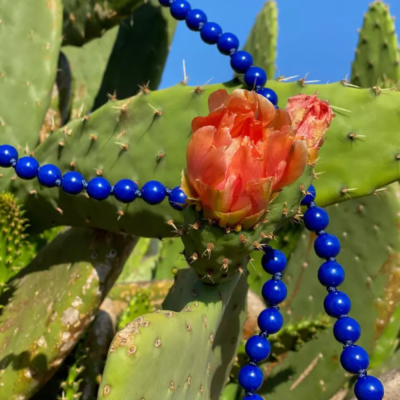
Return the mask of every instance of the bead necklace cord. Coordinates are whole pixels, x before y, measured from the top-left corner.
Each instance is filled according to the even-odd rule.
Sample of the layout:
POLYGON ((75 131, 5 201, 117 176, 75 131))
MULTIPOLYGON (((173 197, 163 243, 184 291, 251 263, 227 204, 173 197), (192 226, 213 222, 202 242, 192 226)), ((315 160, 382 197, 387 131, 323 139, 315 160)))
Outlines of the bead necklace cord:
MULTIPOLYGON (((358 400, 382 400, 385 391, 380 380, 367 374, 369 359, 367 352, 361 347, 355 344, 361 336, 361 328, 357 321, 347 315, 351 309, 351 302, 348 296, 336 288, 344 281, 345 274, 344 269, 336 260, 341 247, 337 237, 325 231, 329 223, 329 217, 326 211, 315 204, 316 190, 311 185, 301 205, 309 207, 304 216, 305 227, 317 235, 314 245, 315 252, 321 258, 326 260, 319 269, 318 276, 320 283, 326 287, 328 292, 324 302, 325 311, 330 316, 337 319, 333 329, 334 336, 344 347, 340 359, 343 368, 348 372, 358 376, 355 386, 355 395, 358 400)), ((37 178, 41 185, 47 187, 59 187, 68 194, 76 195, 85 189, 89 197, 98 200, 104 200, 111 196, 124 203, 129 203, 139 198, 152 205, 160 204, 167 196, 171 206, 177 210, 182 210, 187 198, 184 192, 178 187, 170 189, 157 181, 148 181, 140 190, 136 183, 129 179, 122 179, 113 186, 103 177, 96 177, 87 182, 79 172, 69 171, 63 175, 57 166, 50 164, 40 166, 35 158, 28 156, 18 158, 18 151, 10 145, 0 145, 0 167, 13 167, 18 177, 27 180, 37 178)), ((266 360, 272 351, 268 336, 279 332, 283 325, 283 318, 279 310, 279 304, 283 302, 287 295, 287 288, 281 279, 287 263, 284 253, 267 245, 262 260, 262 268, 273 277, 265 283, 262 289, 262 295, 268 306, 258 317, 258 324, 261 332, 248 340, 245 347, 249 362, 240 369, 238 376, 239 383, 246 393, 243 400, 262 400, 261 396, 255 393, 262 386, 264 379, 263 373, 257 364, 266 360)), ((261 68, 253 65, 253 58, 249 52, 239 50, 239 41, 236 35, 223 31, 219 24, 208 21, 206 14, 201 10, 192 8, 187 0, 158 0, 161 5, 170 8, 171 15, 177 20, 185 21, 190 30, 200 32, 201 39, 207 44, 216 45, 221 53, 230 57, 231 68, 237 73, 242 75, 247 87, 268 99, 278 109, 278 97, 275 91, 264 87, 267 81, 267 73, 261 68)))

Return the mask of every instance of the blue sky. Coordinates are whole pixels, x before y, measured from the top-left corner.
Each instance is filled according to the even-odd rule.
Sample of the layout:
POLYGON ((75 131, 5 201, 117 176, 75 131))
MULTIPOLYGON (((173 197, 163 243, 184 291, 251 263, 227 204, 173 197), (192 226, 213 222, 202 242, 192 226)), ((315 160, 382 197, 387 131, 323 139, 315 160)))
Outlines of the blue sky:
MULTIPOLYGON (((371 0, 277 0, 279 11, 279 32, 277 65, 279 75, 291 76, 308 74, 308 79, 324 82, 341 80, 349 73, 358 39, 357 29, 362 27, 363 15, 367 10, 371 0)), ((229 63, 229 57, 220 54, 215 46, 211 46, 202 42, 198 33, 189 31, 184 22, 180 22, 171 49, 160 88, 172 86, 183 79, 182 60, 185 59, 190 85, 200 85, 212 78, 212 83, 222 82, 231 79, 232 73, 229 63)), ((193 8, 199 8, 205 11, 209 20, 219 23, 225 31, 236 33, 242 46, 244 44, 258 13, 266 0, 189 0, 193 8)), ((397 33, 400 30, 400 0, 389 0, 391 15, 399 17, 396 21, 397 33)))

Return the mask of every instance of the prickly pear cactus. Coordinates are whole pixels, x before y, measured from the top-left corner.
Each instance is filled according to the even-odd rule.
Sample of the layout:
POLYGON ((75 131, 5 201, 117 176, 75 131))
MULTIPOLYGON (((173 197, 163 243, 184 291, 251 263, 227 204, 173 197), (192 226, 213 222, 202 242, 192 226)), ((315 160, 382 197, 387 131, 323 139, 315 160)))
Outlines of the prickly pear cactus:
POLYGON ((254 64, 262 68, 267 72, 267 76, 271 79, 275 76, 278 33, 278 10, 276 0, 269 0, 264 5, 255 22, 243 50, 248 52, 253 56, 254 64))
POLYGON ((30 265, 22 270, 10 283, 10 290, 4 293, 0 299, 2 310, 0 318, 0 360, 2 397, 12 400, 18 400, 23 397, 28 398, 52 376, 92 321, 103 299, 115 281, 135 242, 131 237, 124 237, 104 232, 80 229, 71 229, 61 234, 41 251, 30 265))
MULTIPOLYGON (((358 320, 363 329, 360 344, 370 352, 374 349, 377 341, 386 333, 386 340, 381 342, 381 346, 385 344, 386 357, 393 353, 394 348, 387 345, 388 341, 394 341, 398 333, 397 329, 385 332, 392 317, 396 315, 395 311, 399 300, 399 293, 400 265, 398 259, 400 244, 397 223, 399 210, 398 183, 378 196, 370 196, 329 207, 330 222, 330 232, 338 236, 342 244, 342 250, 337 259, 345 267, 346 279, 340 289, 349 294, 352 301, 351 316, 358 320)), ((289 398, 316 400, 328 399, 336 393, 347 380, 339 362, 341 346, 333 342, 332 331, 328 329, 310 342, 303 345, 298 352, 289 352, 286 357, 277 357, 278 362, 271 364, 261 392, 272 399, 289 398)), ((312 245, 314 239, 313 235, 304 231, 291 257, 283 279, 288 288, 288 296, 282 306, 286 326, 301 320, 315 320, 323 312, 323 302, 326 292, 317 280, 317 271, 321 263, 314 253, 312 245)))
MULTIPOLYGON (((113 184, 123 178, 130 178, 141 183, 155 179, 172 188, 180 184, 180 174, 186 162, 184 149, 190 137, 190 122, 196 115, 206 115, 208 95, 221 87, 230 90, 241 86, 234 82, 195 89, 182 85, 120 101, 111 101, 86 118, 72 121, 61 130, 57 131, 36 149, 35 155, 41 164, 54 162, 64 172, 74 168, 82 173, 87 180, 101 173, 113 184)), ((322 85, 270 82, 269 86, 278 92, 282 107, 290 96, 298 93, 313 94, 318 90, 320 99, 329 100, 336 111, 336 115, 320 153, 320 160, 316 167, 316 174, 324 172, 323 179, 315 181, 321 206, 373 193, 379 188, 400 178, 399 159, 400 138, 397 133, 400 117, 396 111, 400 103, 400 93, 388 91, 381 95, 369 89, 356 89, 347 87, 345 83, 322 85), (337 162, 337 153, 341 153, 341 164, 337 162), (366 172, 359 174, 360 169, 366 172)), ((176 226, 182 224, 182 213, 173 210, 166 200, 155 208, 138 200, 128 207, 111 198, 101 202, 97 202, 82 195, 70 196, 58 190, 41 188, 35 180, 30 181, 12 180, 13 171, 6 169, 0 183, 0 188, 12 188, 27 210, 33 229, 39 231, 58 225, 97 227, 116 232, 122 231, 147 237, 165 237, 175 235, 171 220, 176 226)))
POLYGON ((246 279, 238 275, 234 278, 217 286, 209 286, 198 280, 192 270, 179 270, 175 284, 164 302, 162 311, 144 315, 133 321, 116 335, 110 349, 104 374, 97 399, 117 400, 124 399, 128 396, 153 400, 172 397, 179 399, 191 398, 208 399, 217 399, 229 373, 230 361, 236 352, 245 318, 245 301, 247 289, 246 279), (181 350, 185 348, 185 354, 180 360, 180 368, 171 368, 171 362, 181 350), (151 374, 146 375, 151 379, 151 384, 143 375, 143 371, 151 367, 151 374), (152 376, 158 376, 155 382, 152 376))
POLYGON ((63 51, 66 55, 73 71, 73 79, 72 118, 83 118, 88 112, 98 108, 108 101, 111 95, 121 99, 136 95, 142 86, 149 90, 157 90, 168 54, 176 26, 176 20, 172 18, 168 8, 161 7, 157 0, 153 0, 139 6, 134 12, 117 26, 107 31, 99 38, 93 40, 81 47, 69 46, 63 47, 63 51))
POLYGON ((0 144, 6 143, 31 152, 39 141, 39 132, 45 115, 51 99, 51 92, 56 75, 59 50, 61 42, 62 10, 61 0, 38 0, 34 2, 26 2, 10 7, 10 3, 6 0, 0 0, 0 46, 1 50, 0 71, 0 91, 1 95, 0 106, 0 144), (16 46, 18 46, 18 52, 16 57, 16 46), (9 106, 12 98, 13 106, 9 106))
POLYGON ((390 88, 396 85, 400 80, 400 54, 397 36, 395 30, 394 18, 390 15, 389 6, 381 1, 374 1, 369 7, 369 11, 365 14, 363 26, 361 30, 355 59, 352 66, 352 73, 351 82, 356 85, 362 87, 373 87, 377 85, 390 88))
POLYGON ((67 44, 79 46, 92 39, 101 36, 105 30, 109 29, 116 25, 134 9, 137 5, 141 3, 141 0, 96 0, 92 1, 78 0, 63 0, 63 45, 67 44))

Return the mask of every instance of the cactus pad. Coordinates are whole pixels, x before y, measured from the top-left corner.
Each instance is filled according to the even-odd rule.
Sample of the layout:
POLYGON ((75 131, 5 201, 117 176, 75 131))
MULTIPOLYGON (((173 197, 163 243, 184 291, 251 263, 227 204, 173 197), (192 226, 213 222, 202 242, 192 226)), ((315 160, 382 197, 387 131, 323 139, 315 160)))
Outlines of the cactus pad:
POLYGON ((365 14, 363 26, 360 32, 359 42, 357 47, 355 59, 352 66, 352 75, 351 82, 356 85, 363 87, 372 87, 378 85, 382 87, 391 87, 396 85, 400 80, 400 52, 398 48, 398 40, 395 31, 395 23, 389 12, 389 6, 380 1, 375 1, 370 5, 367 13, 365 14))
POLYGON ((267 76, 271 79, 273 79, 275 75, 275 64, 277 56, 278 26, 278 8, 275 0, 270 0, 265 3, 255 22, 245 45, 244 50, 249 52, 253 56, 254 64, 262 68, 267 72, 267 76))
POLYGON ((78 229, 71 229, 61 234, 41 251, 31 264, 19 273, 10 284, 11 288, 1 296, 0 303, 3 307, 0 319, 0 361, 2 396, 10 400, 17 400, 32 395, 58 368, 93 319, 103 299, 115 281, 134 243, 134 239, 97 231, 78 229))
POLYGON ((133 321, 116 335, 110 349, 106 366, 99 392, 98 399, 116 400, 125 399, 129 396, 133 398, 152 400, 172 398, 181 400, 190 398, 207 399, 217 399, 229 373, 231 363, 236 351, 245 317, 245 301, 247 289, 246 280, 238 276, 218 286, 208 286, 197 280, 191 269, 179 271, 176 281, 163 305, 164 310, 151 314, 147 314, 133 321), (152 368, 152 373, 144 376, 143 371, 152 368), (176 366, 171 369, 171 361, 176 366))
POLYGON ((50 0, 26 1, 10 6, 9 0, 0 0, 0 46, 1 50, 0 71, 0 91, 1 95, 0 112, 0 144, 7 143, 20 148, 32 150, 39 141, 39 132, 51 98, 51 93, 56 75, 59 50, 61 42, 62 9, 61 0, 50 0))
POLYGON ((110 29, 119 23, 124 17, 128 16, 135 7, 142 2, 139 0, 96 0, 92 1, 82 0, 63 0, 63 44, 68 45, 81 46, 88 41, 101 36, 105 30, 110 29))

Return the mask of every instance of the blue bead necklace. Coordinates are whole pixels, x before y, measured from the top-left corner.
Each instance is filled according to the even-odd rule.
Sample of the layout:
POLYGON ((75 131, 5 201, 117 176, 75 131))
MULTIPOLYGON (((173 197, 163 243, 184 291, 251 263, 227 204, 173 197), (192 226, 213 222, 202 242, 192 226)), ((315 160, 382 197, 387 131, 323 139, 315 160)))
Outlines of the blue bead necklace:
POLYGON ((167 196, 171 206, 175 209, 181 211, 186 201, 187 197, 179 186, 172 189, 166 187, 161 183, 157 181, 146 182, 140 190, 137 184, 133 181, 129 179, 123 179, 119 181, 113 187, 104 177, 96 177, 87 182, 79 172, 73 171, 66 172, 63 176, 57 166, 50 164, 40 166, 37 160, 29 155, 18 159, 18 153, 16 149, 9 145, 0 145, 0 166, 5 168, 14 167, 17 176, 25 180, 30 180, 36 178, 42 186, 49 187, 59 187, 65 192, 72 195, 76 195, 80 193, 85 189, 89 197, 99 201, 104 200, 112 195, 119 201, 125 203, 129 203, 133 201, 137 198, 142 198, 147 204, 154 205, 161 203, 167 196))
MULTIPOLYGON (((345 346, 340 359, 343 367, 347 372, 358 375, 355 391, 356 399, 361 400, 382 400, 384 393, 383 385, 377 378, 367 375, 369 360, 368 354, 362 347, 355 345, 361 334, 360 324, 348 315, 351 308, 351 301, 346 294, 336 289, 344 280, 344 269, 334 258, 340 253, 340 243, 337 237, 325 231, 329 223, 329 217, 325 210, 315 205, 316 192, 314 186, 310 186, 308 193, 301 203, 309 208, 303 217, 306 228, 318 235, 313 246, 317 255, 326 260, 321 266, 318 272, 318 280, 329 290, 324 302, 325 313, 337 319, 334 328, 334 337, 345 346)), ((123 203, 128 203, 140 197, 146 202, 153 205, 161 203, 167 195, 172 207, 181 211, 187 197, 179 187, 172 189, 166 188, 161 182, 149 181, 140 190, 133 180, 122 179, 113 186, 104 178, 98 176, 87 182, 80 173, 73 171, 62 174, 57 166, 49 164, 40 166, 36 159, 28 156, 18 159, 18 152, 14 147, 7 145, 0 145, 0 167, 14 167, 17 175, 24 180, 37 178, 40 184, 46 187, 59 187, 67 193, 75 195, 85 189, 90 198, 103 201, 111 195, 123 203)), ((253 336, 246 343, 245 350, 249 360, 248 364, 242 367, 238 376, 239 383, 246 392, 244 400, 262 400, 261 396, 255 393, 262 385, 264 378, 262 370, 256 365, 270 357, 271 346, 268 340, 269 335, 277 333, 283 327, 283 318, 279 310, 279 304, 286 298, 287 292, 286 285, 280 280, 288 261, 283 253, 268 246, 262 259, 262 265, 265 271, 273 277, 263 285, 262 294, 268 306, 258 317, 258 323, 261 333, 253 336)), ((253 65, 253 57, 247 52, 239 50, 239 41, 236 35, 222 30, 221 26, 213 22, 208 22, 207 16, 202 10, 192 9, 187 0, 159 0, 161 6, 170 7, 171 14, 176 20, 185 21, 190 30, 199 31, 202 39, 207 44, 216 45, 221 53, 230 57, 231 68, 239 74, 243 74, 244 81, 248 88, 267 98, 278 109, 278 96, 272 89, 264 88, 267 81, 267 73, 261 68, 253 65)))

